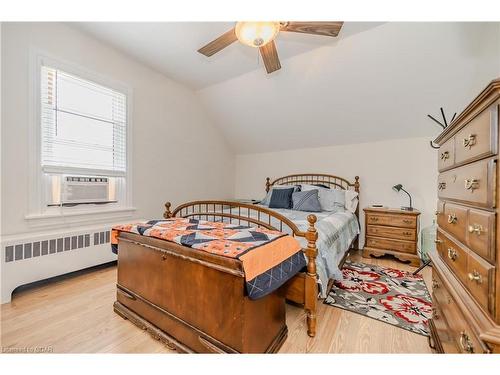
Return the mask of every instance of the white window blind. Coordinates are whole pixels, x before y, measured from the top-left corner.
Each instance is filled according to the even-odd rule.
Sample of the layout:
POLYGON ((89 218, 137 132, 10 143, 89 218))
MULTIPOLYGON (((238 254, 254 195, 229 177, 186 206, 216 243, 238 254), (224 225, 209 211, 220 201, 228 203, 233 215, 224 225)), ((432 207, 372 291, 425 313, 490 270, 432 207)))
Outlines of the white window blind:
POLYGON ((126 127, 127 121, 126 98, 124 94, 98 84, 46 66, 42 66, 41 71, 41 160, 44 171, 67 171, 100 172, 112 175, 125 175, 126 169, 126 127))

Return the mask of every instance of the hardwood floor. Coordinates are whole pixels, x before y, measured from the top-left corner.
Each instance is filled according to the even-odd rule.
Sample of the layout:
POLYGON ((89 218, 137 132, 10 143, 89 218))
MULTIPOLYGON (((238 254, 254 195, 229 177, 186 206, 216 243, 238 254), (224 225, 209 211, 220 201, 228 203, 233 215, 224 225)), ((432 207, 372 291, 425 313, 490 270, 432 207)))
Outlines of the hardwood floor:
MULTIPOLYGON (((112 307, 115 297, 116 267, 110 267, 20 292, 15 294, 12 302, 1 306, 1 346, 4 352, 12 348, 46 348, 57 353, 95 353, 99 352, 126 353, 175 353, 143 331, 114 313, 112 307)), ((287 321, 289 335, 280 352, 289 353, 430 353, 427 338, 381 322, 350 312, 319 303, 317 335, 313 340, 306 335, 305 315, 301 308, 287 305, 287 321)), ((392 259, 362 259, 358 253, 350 258, 358 261, 409 270, 415 269, 392 259)), ((423 272, 427 285, 430 285, 431 270, 428 266, 423 272)))

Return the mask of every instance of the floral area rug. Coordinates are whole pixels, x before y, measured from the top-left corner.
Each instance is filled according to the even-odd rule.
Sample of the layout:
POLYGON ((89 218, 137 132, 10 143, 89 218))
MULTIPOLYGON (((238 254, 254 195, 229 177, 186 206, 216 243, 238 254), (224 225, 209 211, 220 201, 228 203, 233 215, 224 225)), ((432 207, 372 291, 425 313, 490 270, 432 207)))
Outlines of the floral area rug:
POLYGON ((361 314, 424 336, 429 336, 428 321, 432 315, 432 309, 431 298, 421 275, 415 275, 411 273, 395 269, 360 263, 346 262, 342 270, 343 280, 335 281, 324 303, 333 306, 361 314))

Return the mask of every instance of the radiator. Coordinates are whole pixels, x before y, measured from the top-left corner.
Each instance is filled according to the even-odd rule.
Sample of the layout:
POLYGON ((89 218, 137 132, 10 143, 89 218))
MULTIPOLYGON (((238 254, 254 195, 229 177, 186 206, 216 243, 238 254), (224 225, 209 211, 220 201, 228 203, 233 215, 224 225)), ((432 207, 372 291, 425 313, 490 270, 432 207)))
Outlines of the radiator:
POLYGON ((19 286, 90 267, 116 260, 116 255, 111 252, 110 243, 110 227, 95 227, 85 230, 70 230, 64 232, 18 236, 2 241, 1 246, 1 303, 10 302, 13 290, 19 286))

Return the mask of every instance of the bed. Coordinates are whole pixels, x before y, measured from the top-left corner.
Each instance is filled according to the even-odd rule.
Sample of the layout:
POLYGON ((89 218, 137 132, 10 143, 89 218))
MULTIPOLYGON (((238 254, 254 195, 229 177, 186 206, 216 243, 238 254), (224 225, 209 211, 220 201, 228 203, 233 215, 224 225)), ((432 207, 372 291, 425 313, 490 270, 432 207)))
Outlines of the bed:
MULTIPOLYGON (((304 307, 306 312, 307 332, 309 336, 314 337, 316 333, 316 326, 317 322, 316 311, 318 297, 326 297, 328 280, 341 277, 340 268, 346 257, 350 248, 357 248, 359 239, 359 204, 354 212, 316 213, 310 213, 287 210, 270 209, 261 205, 230 201, 200 200, 182 204, 172 210, 171 202, 166 203, 164 217, 169 218, 179 217, 204 219, 210 221, 218 221, 244 223, 288 233, 299 240, 302 245, 307 264, 306 269, 295 276, 285 284, 281 288, 287 300, 304 307)), ((359 195, 360 189, 359 176, 353 182, 341 177, 325 174, 295 174, 281 177, 274 180, 266 178, 265 189, 268 193, 273 186, 284 185, 298 185, 302 184, 323 185, 332 189, 353 190, 359 195)))

